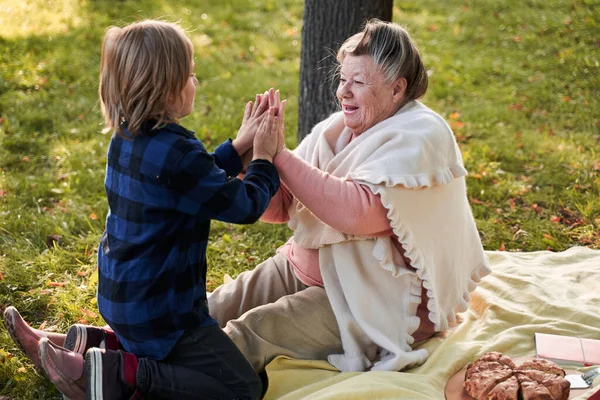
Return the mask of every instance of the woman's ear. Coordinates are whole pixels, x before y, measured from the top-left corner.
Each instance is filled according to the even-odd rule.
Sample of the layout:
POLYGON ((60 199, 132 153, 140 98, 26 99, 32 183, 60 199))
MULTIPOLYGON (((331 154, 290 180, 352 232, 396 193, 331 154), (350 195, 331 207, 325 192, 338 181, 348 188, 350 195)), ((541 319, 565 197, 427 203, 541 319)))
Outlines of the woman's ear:
POLYGON ((407 82, 406 78, 402 77, 398 79, 393 83, 393 101, 395 102, 399 102, 403 100, 407 85, 407 82))

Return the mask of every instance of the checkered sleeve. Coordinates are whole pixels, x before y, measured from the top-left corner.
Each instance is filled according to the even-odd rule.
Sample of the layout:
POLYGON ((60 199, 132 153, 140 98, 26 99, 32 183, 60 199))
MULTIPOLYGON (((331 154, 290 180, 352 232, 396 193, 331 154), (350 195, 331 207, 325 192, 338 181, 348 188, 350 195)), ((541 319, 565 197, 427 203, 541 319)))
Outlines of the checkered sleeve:
POLYGON ((238 175, 242 170, 243 166, 241 158, 233 146, 230 138, 216 148, 213 154, 217 167, 224 170, 229 177, 234 177, 238 175))
MULTIPOLYGON (((207 152, 202 145, 194 146, 184 153, 177 165, 170 180, 171 185, 179 194, 177 205, 178 211, 202 218, 211 219, 240 224, 247 224, 256 222, 266 209, 272 196, 277 192, 280 183, 278 172, 271 162, 263 160, 256 160, 251 163, 243 180, 229 177, 229 173, 219 167, 214 157, 207 152)), ((220 157, 220 152, 216 150, 216 157, 220 157)), ((234 167, 230 172, 236 172, 234 167)))

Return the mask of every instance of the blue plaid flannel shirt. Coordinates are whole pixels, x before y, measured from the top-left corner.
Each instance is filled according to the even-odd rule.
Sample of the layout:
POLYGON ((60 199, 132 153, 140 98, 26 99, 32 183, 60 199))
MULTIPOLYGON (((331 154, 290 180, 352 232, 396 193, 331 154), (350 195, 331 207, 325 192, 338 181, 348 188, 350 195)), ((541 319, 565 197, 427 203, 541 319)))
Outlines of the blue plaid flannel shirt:
POLYGON ((108 153, 105 186, 109 207, 105 231, 100 242, 98 256, 99 278, 97 296, 99 311, 127 351, 141 357, 160 360, 166 357, 185 330, 217 324, 209 315, 206 299, 206 253, 211 219, 240 224, 249 224, 257 221, 267 207, 271 198, 279 188, 279 175, 274 165, 265 160, 255 160, 249 166, 243 180, 235 178, 242 169, 241 159, 229 141, 222 143, 211 156, 192 132, 177 124, 170 124, 158 130, 151 130, 151 122, 142 127, 144 134, 129 140, 116 135, 112 138, 108 153))

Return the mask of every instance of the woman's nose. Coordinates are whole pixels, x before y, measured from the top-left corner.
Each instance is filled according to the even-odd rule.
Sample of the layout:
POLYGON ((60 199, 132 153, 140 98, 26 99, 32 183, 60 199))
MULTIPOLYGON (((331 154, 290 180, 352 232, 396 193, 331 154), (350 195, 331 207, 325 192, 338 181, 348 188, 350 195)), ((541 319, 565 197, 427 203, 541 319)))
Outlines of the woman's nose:
POLYGON ((351 94, 350 86, 348 81, 343 83, 342 83, 339 88, 339 93, 341 97, 349 97, 351 94))

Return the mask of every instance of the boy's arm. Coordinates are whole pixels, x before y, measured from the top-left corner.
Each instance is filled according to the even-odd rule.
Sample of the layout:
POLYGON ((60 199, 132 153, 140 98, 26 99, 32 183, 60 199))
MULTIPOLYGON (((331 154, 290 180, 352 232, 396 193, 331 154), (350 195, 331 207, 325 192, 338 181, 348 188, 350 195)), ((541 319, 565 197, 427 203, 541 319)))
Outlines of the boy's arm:
MULTIPOLYGON (((211 156, 199 142, 186 152, 177 164, 169 183, 179 194, 177 209, 181 212, 207 219, 214 219, 233 223, 246 224, 256 222, 266 209, 272 196, 276 193, 279 187, 279 175, 273 164, 265 160, 255 160, 250 164, 243 180, 228 177, 237 175, 235 157, 227 158, 221 158, 220 149, 215 150, 216 157, 211 156), (218 168, 217 158, 219 162, 225 169, 218 168)), ((238 165, 241 171, 241 162, 237 155, 238 165)))
POLYGON ((228 138, 228 140, 219 145, 212 154, 214 158, 217 167, 225 171, 227 176, 234 177, 238 175, 243 169, 242 159, 235 149, 232 144, 232 140, 228 138))

